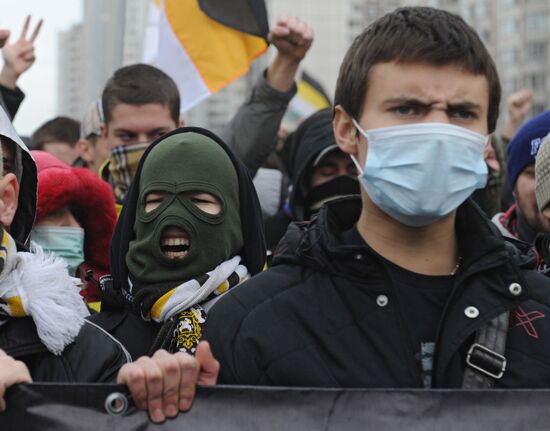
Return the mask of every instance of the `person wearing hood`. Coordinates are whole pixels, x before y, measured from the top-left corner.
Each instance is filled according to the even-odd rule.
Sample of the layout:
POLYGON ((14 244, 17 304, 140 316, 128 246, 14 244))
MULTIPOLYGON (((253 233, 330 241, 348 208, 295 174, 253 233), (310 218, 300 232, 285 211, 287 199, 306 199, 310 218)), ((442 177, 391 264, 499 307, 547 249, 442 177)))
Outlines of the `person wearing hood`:
POLYGON ((2 160, 0 167, 0 412, 6 408, 3 396, 6 388, 14 384, 33 381, 50 382, 115 382, 126 385, 138 408, 148 410, 152 421, 160 422, 190 408, 195 381, 210 385, 215 382, 218 367, 206 345, 198 348, 197 356, 210 362, 210 367, 196 367, 192 357, 183 353, 170 354, 161 349, 151 357, 143 357, 133 363, 126 349, 103 329, 86 319, 88 311, 79 293, 81 282, 68 274, 66 261, 38 250, 29 254, 26 246, 33 223, 36 206, 37 170, 29 151, 15 132, 7 115, 0 108, 0 153, 2 160))
POLYGON ((51 154, 43 151, 31 151, 38 170, 38 194, 36 220, 31 235, 31 241, 39 245, 46 251, 52 252, 66 261, 71 275, 80 278, 84 284, 81 294, 89 305, 100 301, 98 280, 102 276, 110 273, 108 251, 116 222, 114 198, 109 185, 100 179, 96 174, 85 168, 72 168, 51 154))
POLYGON ((268 250, 274 250, 292 221, 309 221, 313 215, 317 213, 323 204, 338 197, 353 195, 358 195, 360 191, 357 179, 357 170, 352 160, 338 148, 332 127, 332 109, 328 108, 315 113, 302 122, 296 131, 287 137, 282 153, 282 159, 285 169, 289 173, 292 184, 289 195, 283 208, 273 216, 265 220, 266 239, 268 250))
POLYGON ((265 248, 259 203, 247 169, 218 137, 203 129, 190 127, 178 129, 160 138, 147 149, 141 159, 117 224, 111 247, 112 285, 102 292, 102 312, 93 316, 92 320, 104 328, 125 345, 134 358, 162 348, 172 352, 195 352, 210 306, 228 290, 262 270, 265 263, 265 248))
POLYGON ((26 363, 34 380, 47 381, 70 381, 97 382, 114 380, 117 370, 130 359, 122 345, 96 326, 84 320, 89 314, 80 294, 80 281, 68 274, 66 262, 60 258, 44 253, 41 249, 32 254, 26 248, 36 212, 37 178, 36 166, 29 152, 14 130, 6 114, 0 108, 0 138, 2 142, 2 175, 0 183, 1 204, 0 209, 0 348, 10 355, 26 363), (88 356, 90 351, 95 351, 93 357, 88 356))

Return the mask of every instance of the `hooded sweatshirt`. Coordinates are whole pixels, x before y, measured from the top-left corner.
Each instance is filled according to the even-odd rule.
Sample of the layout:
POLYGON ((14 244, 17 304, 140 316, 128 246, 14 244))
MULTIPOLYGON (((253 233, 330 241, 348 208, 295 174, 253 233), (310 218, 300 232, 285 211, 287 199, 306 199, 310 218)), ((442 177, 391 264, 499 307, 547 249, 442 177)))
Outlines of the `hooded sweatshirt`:
MULTIPOLYGON (((273 250, 285 233, 287 228, 291 221, 308 221, 312 211, 310 207, 316 200, 307 186, 315 163, 320 161, 323 157, 333 151, 339 151, 334 135, 332 125, 332 110, 328 108, 316 112, 301 123, 297 130, 286 139, 281 158, 286 171, 290 177, 292 186, 288 200, 283 210, 266 220, 265 225, 268 249, 273 250)), ((337 187, 322 194, 336 197, 351 194, 360 194, 359 183, 354 184, 347 177, 343 182, 343 187, 337 187)), ((318 187, 331 187, 326 184, 318 187)), ((339 182, 343 179, 339 178, 339 182)))
MULTIPOLYGON (((119 340, 128 348, 133 358, 146 354, 160 344, 167 349, 160 339, 170 332, 168 326, 177 324, 176 314, 189 311, 196 304, 204 308, 213 299, 211 294, 224 293, 216 283, 211 285, 212 291, 205 287, 225 271, 225 265, 235 265, 246 268, 250 276, 262 271, 265 261, 265 246, 260 205, 250 176, 246 168, 217 136, 201 128, 188 127, 175 130, 154 142, 143 155, 116 226, 111 248, 112 285, 102 293, 102 312, 91 318, 119 340), (183 261, 166 261, 159 247, 163 229, 169 226, 176 226, 189 234, 190 240, 188 254, 183 261), (220 197, 222 202, 222 212, 217 216, 201 214, 188 200, 186 192, 205 191, 220 197), (149 213, 144 212, 143 203, 149 192, 160 192, 167 194, 157 208, 149 213), (215 255, 221 251, 209 244, 216 240, 225 251, 210 261, 201 253, 201 245, 215 255), (171 161, 163 154, 171 144, 174 153, 171 161), (163 166, 166 171, 155 175, 163 166), (200 142, 206 147, 201 151, 200 142), (239 227, 233 226, 236 219, 239 227)), ((182 327, 191 327, 200 332, 196 325, 205 318, 205 309, 194 309, 179 320, 182 327)), ((227 278, 229 286, 232 278, 230 273, 227 278)), ((193 347, 183 351, 194 352, 193 347)), ((240 269, 234 269, 238 276, 240 269)))

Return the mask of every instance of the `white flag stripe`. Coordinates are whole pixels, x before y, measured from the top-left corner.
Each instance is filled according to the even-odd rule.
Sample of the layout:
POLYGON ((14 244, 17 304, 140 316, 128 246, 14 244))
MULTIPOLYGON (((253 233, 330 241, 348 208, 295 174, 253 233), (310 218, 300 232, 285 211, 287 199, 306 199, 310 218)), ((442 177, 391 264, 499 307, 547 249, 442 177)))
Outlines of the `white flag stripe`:
POLYGON ((159 34, 158 53, 156 65, 158 67, 174 79, 179 89, 181 100, 181 112, 185 112, 209 96, 210 92, 184 48, 179 41, 167 19, 164 9, 161 9, 159 19, 159 34))

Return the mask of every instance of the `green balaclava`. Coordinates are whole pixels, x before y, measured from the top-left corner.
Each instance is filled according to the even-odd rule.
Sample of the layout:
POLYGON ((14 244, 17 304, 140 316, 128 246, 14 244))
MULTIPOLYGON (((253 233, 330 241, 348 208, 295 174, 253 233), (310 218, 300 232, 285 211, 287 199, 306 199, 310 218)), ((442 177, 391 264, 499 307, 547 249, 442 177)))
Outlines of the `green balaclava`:
POLYGON ((135 237, 129 244, 126 263, 134 282, 140 285, 185 281, 199 276, 213 269, 221 263, 238 254, 243 245, 243 238, 240 214, 238 177, 231 160, 222 147, 209 137, 193 132, 185 132, 167 137, 152 149, 144 162, 139 181, 139 194, 134 227, 135 237), (163 234, 168 227, 176 227, 186 232, 189 240, 187 255, 182 259, 169 259, 160 247, 163 234), (214 216, 199 209, 192 200, 188 192, 205 192, 216 196, 221 203, 221 211, 214 216), (152 192, 166 194, 159 206, 150 212, 145 211, 146 196, 152 192))

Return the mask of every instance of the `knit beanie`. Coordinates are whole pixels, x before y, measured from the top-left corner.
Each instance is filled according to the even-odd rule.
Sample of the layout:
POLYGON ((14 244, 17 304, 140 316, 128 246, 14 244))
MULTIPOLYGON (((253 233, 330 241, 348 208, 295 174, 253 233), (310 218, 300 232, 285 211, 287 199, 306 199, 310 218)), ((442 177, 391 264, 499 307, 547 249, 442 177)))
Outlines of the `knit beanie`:
POLYGON ((535 164, 535 158, 543 140, 550 132, 550 111, 546 111, 533 118, 521 127, 507 147, 508 175, 509 186, 513 190, 518 177, 525 168, 530 165, 535 164))
POLYGON ((548 134, 541 145, 537 154, 535 166, 536 196, 538 208, 542 211, 550 202, 550 134, 548 134))

